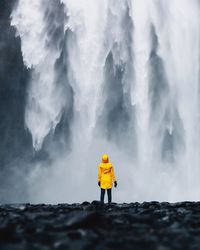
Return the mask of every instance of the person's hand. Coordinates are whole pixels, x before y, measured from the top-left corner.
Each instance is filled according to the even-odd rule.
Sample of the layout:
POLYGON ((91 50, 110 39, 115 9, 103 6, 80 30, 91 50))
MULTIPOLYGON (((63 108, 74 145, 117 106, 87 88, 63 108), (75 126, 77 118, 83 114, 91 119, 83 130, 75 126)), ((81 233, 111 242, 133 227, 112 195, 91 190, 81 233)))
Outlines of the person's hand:
POLYGON ((100 182, 99 180, 98 185, 100 188, 100 182))
POLYGON ((117 185, 117 181, 114 182, 114 186, 116 189, 117 185))

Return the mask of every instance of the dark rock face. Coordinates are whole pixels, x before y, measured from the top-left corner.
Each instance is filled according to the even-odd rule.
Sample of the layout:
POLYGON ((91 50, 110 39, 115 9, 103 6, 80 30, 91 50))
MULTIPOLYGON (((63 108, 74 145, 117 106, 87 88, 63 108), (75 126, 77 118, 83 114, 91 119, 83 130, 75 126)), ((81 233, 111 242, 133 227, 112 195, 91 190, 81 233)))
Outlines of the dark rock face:
POLYGON ((187 202, 170 204, 170 203, 147 202, 143 203, 117 204, 113 203, 104 205, 98 202, 85 202, 81 204, 37 205, 24 204, 18 205, 4 205, 0 206, 0 250, 9 249, 70 249, 74 250, 79 249, 94 249, 98 250, 117 249, 165 250, 172 249, 199 249, 200 243, 200 202, 187 202))
POLYGON ((16 2, 15 0, 1 0, 0 3, 0 108, 0 157, 0 168, 7 166, 12 161, 21 158, 25 158, 24 156, 27 151, 31 149, 31 137, 25 129, 24 126, 24 114, 27 84, 29 76, 29 72, 25 66, 24 66, 21 49, 21 42, 19 37, 16 37, 16 32, 15 28, 11 26, 10 21, 11 23, 10 14, 16 2))
POLYGON ((19 37, 16 37, 16 32, 15 28, 11 26, 11 13, 17 2, 16 0, 1 0, 0 3, 0 198, 1 202, 6 202, 9 200, 14 200, 20 197, 26 197, 26 192, 24 186, 24 172, 28 169, 27 164, 32 158, 32 147, 31 136, 25 128, 24 120, 27 85, 29 79, 30 71, 24 66, 21 48, 21 42, 19 37))

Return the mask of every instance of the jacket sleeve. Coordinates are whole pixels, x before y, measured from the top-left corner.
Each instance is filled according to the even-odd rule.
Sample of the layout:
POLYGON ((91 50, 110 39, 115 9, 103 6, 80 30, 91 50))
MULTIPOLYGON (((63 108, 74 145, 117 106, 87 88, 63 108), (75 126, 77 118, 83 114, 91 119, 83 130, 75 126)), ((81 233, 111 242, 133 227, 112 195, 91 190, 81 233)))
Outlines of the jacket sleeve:
POLYGON ((113 183, 114 181, 115 183, 116 179, 114 172, 114 167, 112 165, 111 171, 111 175, 113 183))
POLYGON ((101 168, 99 164, 98 167, 98 182, 101 181, 101 168))

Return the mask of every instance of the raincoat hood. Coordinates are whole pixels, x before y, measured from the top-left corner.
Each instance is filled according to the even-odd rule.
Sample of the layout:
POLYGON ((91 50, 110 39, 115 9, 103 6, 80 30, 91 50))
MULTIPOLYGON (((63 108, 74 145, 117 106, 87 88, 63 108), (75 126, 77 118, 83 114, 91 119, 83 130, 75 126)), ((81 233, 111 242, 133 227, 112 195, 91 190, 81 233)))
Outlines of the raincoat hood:
POLYGON ((102 163, 108 163, 109 162, 109 158, 107 154, 104 154, 102 157, 102 163))

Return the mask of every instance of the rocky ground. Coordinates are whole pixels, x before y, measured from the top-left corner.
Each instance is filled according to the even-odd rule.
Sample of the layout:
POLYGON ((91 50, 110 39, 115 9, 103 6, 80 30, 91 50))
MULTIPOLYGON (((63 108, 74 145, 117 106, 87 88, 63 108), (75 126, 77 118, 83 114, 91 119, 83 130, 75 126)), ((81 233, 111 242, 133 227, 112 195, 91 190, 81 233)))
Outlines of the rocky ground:
POLYGON ((96 201, 91 203, 85 202, 81 204, 37 205, 24 204, 16 205, 0 205, 0 250, 13 250, 24 249, 28 250, 37 249, 62 249, 66 250, 87 249, 103 250, 112 249, 148 250, 189 249, 200 249, 200 202, 193 202, 173 203, 175 204, 153 202, 122 204, 107 204, 103 205, 96 201))

